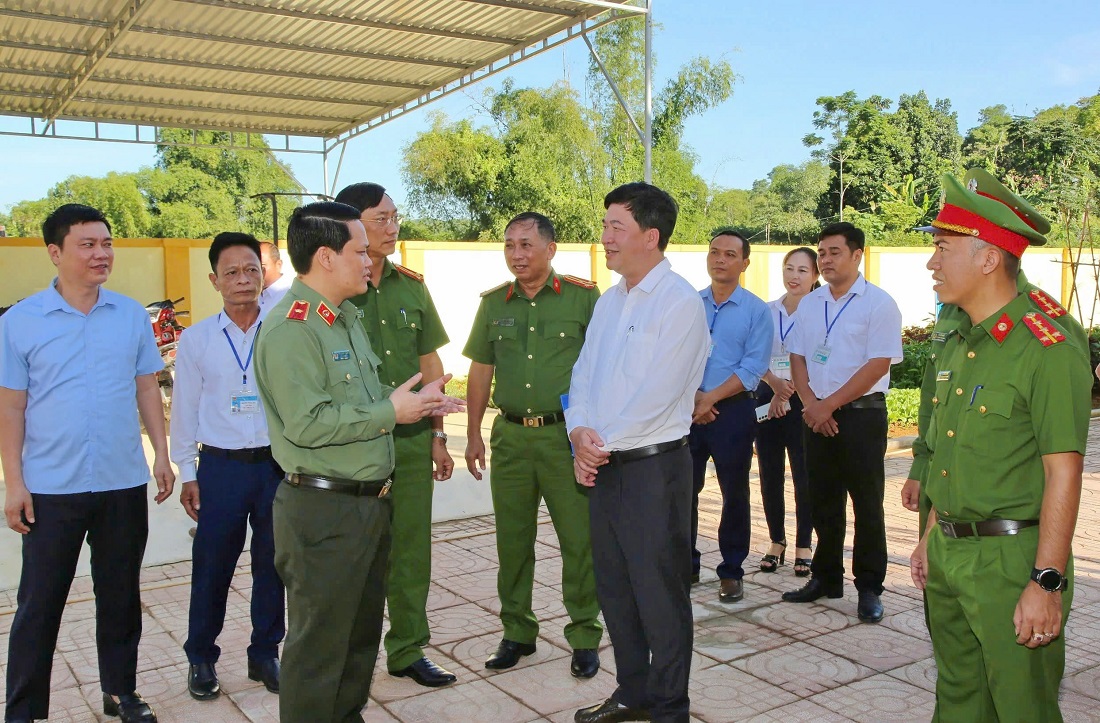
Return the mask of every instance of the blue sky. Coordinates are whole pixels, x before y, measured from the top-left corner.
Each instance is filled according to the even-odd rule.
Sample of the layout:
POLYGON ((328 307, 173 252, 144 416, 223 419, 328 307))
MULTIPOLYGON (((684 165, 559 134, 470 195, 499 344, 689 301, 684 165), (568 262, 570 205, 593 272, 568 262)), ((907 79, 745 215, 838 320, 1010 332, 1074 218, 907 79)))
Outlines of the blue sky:
MULTIPOLYGON (((740 78, 731 100, 688 122, 684 138, 699 156, 698 173, 721 186, 746 188, 781 163, 800 163, 809 156, 800 139, 810 131, 816 97, 855 90, 861 97, 876 93, 896 100, 900 94, 924 90, 931 99, 950 98, 962 133, 976 124, 980 109, 1000 102, 1019 115, 1057 104, 1069 104, 1100 91, 1100 9, 1095 0, 1052 1, 1043 10, 1035 2, 1006 1, 897 3, 856 0, 834 3, 787 0, 747 3, 724 0, 654 0, 657 23, 655 92, 686 62, 697 55, 727 58, 740 78)), ((350 142, 337 185, 367 180, 383 183, 400 205, 406 196, 400 172, 401 149, 428 126, 429 110, 440 110, 450 117, 486 122, 476 103, 483 89, 511 76, 519 87, 543 87, 566 78, 583 94, 587 64, 587 48, 576 40, 491 79, 367 133, 350 142)), ((110 171, 131 171, 154 162, 153 147, 0 136, 0 211, 21 200, 43 197, 50 187, 70 175, 102 175, 110 171)), ((285 153, 281 157, 311 191, 322 189, 321 157, 285 153)), ((10 128, 14 120, 0 118, 0 127, 10 128)), ((330 179, 337 164, 330 160, 330 179)))

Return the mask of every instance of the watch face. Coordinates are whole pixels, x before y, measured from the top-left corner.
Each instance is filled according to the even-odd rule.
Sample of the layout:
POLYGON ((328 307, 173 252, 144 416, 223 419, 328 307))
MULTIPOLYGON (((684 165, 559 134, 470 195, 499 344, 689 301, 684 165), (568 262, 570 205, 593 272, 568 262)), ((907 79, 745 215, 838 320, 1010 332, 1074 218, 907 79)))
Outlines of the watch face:
POLYGON ((1061 587, 1062 577, 1056 570, 1050 569, 1045 569, 1039 573, 1037 581, 1043 589, 1051 592, 1056 591, 1061 587))

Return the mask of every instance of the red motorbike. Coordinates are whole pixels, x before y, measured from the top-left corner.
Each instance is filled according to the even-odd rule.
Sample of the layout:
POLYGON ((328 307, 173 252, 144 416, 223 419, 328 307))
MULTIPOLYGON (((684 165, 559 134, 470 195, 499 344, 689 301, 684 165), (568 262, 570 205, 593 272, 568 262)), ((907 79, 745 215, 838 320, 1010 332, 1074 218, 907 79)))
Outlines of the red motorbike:
POLYGON ((162 397, 165 419, 169 420, 174 382, 174 367, 179 339, 184 329, 176 317, 186 315, 188 311, 177 311, 175 305, 183 301, 183 297, 175 300, 168 299, 151 303, 145 307, 149 314, 155 339, 164 363, 164 369, 156 374, 162 397))

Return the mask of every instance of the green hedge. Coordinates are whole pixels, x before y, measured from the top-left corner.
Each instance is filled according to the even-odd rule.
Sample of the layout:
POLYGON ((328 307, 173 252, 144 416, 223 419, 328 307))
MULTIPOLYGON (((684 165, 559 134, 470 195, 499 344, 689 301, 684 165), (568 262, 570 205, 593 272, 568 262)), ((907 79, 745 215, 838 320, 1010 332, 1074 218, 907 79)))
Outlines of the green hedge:
POLYGON ((917 424, 917 418, 920 402, 920 389, 907 389, 895 388, 890 390, 886 397, 888 417, 888 423, 907 426, 917 424))

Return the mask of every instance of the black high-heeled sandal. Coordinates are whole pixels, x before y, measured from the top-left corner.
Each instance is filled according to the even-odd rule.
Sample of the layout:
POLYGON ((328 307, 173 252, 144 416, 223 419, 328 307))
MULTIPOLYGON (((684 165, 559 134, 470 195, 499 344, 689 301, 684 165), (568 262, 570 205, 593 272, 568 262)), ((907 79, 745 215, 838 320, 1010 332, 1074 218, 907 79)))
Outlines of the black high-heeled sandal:
POLYGON ((812 569, 812 558, 798 558, 797 556, 794 560, 793 568, 795 576, 800 577, 806 577, 810 576, 812 569))
POLYGON ((785 561, 785 551, 788 544, 784 541, 780 542, 772 542, 771 545, 779 545, 783 548, 778 556, 770 553, 764 555, 761 560, 759 567, 760 571, 767 573, 773 573, 777 571, 778 566, 783 565, 785 561))

